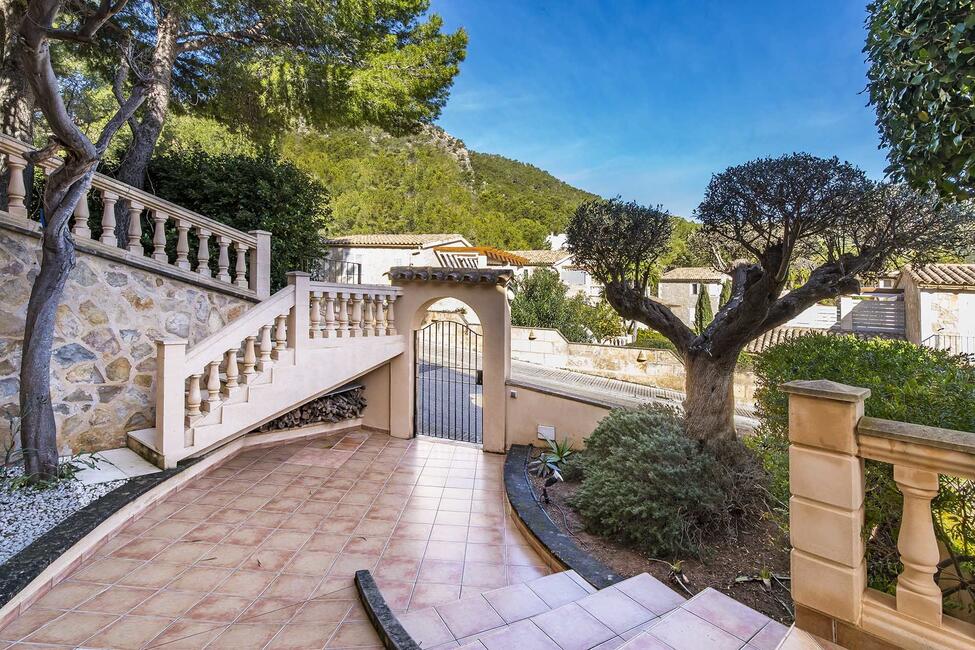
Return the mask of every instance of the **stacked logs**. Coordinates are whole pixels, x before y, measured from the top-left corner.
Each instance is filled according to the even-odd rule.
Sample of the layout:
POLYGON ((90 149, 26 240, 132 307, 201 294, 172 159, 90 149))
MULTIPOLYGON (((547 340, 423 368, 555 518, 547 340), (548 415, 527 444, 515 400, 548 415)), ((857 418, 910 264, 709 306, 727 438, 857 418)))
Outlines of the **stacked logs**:
POLYGON ((357 387, 338 393, 329 394, 309 402, 261 426, 257 431, 262 432, 299 427, 322 422, 327 422, 331 423, 360 417, 366 406, 366 400, 363 387, 357 387))

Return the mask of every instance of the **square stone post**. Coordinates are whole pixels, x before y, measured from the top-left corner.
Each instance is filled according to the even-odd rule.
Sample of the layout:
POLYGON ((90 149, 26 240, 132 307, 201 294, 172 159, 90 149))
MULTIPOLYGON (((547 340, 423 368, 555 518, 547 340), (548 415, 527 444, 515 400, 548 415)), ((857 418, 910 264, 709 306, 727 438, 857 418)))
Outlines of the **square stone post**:
POLYGON ((157 347, 156 368, 156 431, 154 444, 157 452, 163 457, 164 469, 175 466, 174 454, 184 447, 185 424, 185 358, 187 339, 159 339, 155 342, 157 347))
MULTIPOLYGON (((792 596, 797 607, 796 624, 803 628, 802 608, 807 608, 833 619, 854 624, 859 624, 866 581, 865 549, 862 535, 865 493, 863 459, 859 457, 856 428, 864 410, 864 401, 871 391, 824 380, 788 382, 780 388, 789 395, 789 433, 790 519, 792 596)), ((822 630, 814 629, 808 631, 821 635, 822 630)))
POLYGON ((294 350, 295 364, 299 364, 299 357, 307 348, 309 338, 310 322, 310 274, 305 272, 294 271, 287 273, 287 281, 289 286, 295 286, 295 304, 289 313, 287 323, 287 346, 294 350))
POLYGON ((256 246, 249 251, 249 280, 248 285, 250 289, 256 292, 258 299, 263 300, 270 296, 270 279, 271 233, 263 230, 253 230, 248 233, 256 238, 256 246))

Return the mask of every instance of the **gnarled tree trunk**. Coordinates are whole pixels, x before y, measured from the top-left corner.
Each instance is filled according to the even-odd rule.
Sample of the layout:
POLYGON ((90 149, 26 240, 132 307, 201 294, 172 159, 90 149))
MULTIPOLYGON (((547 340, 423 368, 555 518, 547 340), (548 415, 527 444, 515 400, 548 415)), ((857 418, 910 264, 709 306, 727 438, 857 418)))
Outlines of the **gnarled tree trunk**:
MULTIPOLYGON (((157 30, 157 43, 153 56, 147 88, 145 105, 141 120, 130 120, 132 139, 125 153, 116 175, 119 180, 139 189, 144 188, 148 166, 161 133, 168 113, 173 69, 178 52, 177 42, 179 21, 175 13, 171 12, 159 22, 157 30)), ((116 204, 116 236, 120 246, 125 247, 127 240, 129 214, 124 201, 116 204)))
POLYGON ((738 353, 713 357, 705 352, 690 351, 685 354, 685 424, 688 435, 698 440, 709 441, 734 439, 736 435, 735 422, 734 376, 738 353))

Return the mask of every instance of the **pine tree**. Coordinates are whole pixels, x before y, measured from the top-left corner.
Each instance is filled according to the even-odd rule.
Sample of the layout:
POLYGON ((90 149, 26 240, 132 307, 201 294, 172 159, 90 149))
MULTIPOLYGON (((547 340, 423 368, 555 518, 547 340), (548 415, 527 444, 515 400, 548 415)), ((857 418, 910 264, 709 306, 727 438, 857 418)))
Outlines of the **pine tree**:
POLYGON ((695 316, 694 321, 695 331, 700 335, 713 320, 713 311, 711 301, 706 284, 702 283, 698 294, 698 298, 695 309, 695 316))
POLYGON ((731 282, 726 280, 722 285, 722 288, 719 300, 719 309, 723 308, 731 298, 731 282))

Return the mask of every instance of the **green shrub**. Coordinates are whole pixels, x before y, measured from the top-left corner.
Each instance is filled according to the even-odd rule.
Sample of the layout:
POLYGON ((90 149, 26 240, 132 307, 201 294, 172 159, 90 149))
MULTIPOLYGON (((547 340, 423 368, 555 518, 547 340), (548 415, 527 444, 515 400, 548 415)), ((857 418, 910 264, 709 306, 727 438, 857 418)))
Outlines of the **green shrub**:
POLYGON ((650 349, 667 349, 672 351, 676 349, 673 343, 666 338, 663 334, 651 329, 641 328, 637 332, 635 341, 629 345, 629 347, 650 349))
POLYGON ((705 543, 717 536, 735 535, 740 524, 757 513, 762 472, 751 453, 737 441, 702 450, 698 443, 684 435, 681 418, 672 410, 647 407, 636 410, 615 410, 602 420, 587 441, 586 450, 570 460, 568 473, 582 475, 582 484, 571 501, 592 532, 612 538, 655 555, 700 554, 705 543))
MULTIPOLYGON (((771 477, 770 490, 779 502, 782 524, 787 520, 788 496, 788 398, 778 387, 789 380, 824 379, 871 389, 871 397, 866 400, 865 412, 868 416, 966 431, 975 431, 975 369, 966 358, 900 341, 819 335, 809 335, 770 348, 757 357, 755 364, 757 379, 756 402, 760 425, 756 435, 747 442, 758 454, 771 477)), ((868 573, 871 586, 892 592, 900 568, 896 547, 901 511, 902 498, 893 481, 891 465, 867 462, 866 530, 872 534, 868 539, 868 573)), ((940 495, 933 503, 938 536, 957 555, 971 555, 975 549, 975 488, 973 482, 942 476, 940 495)))

